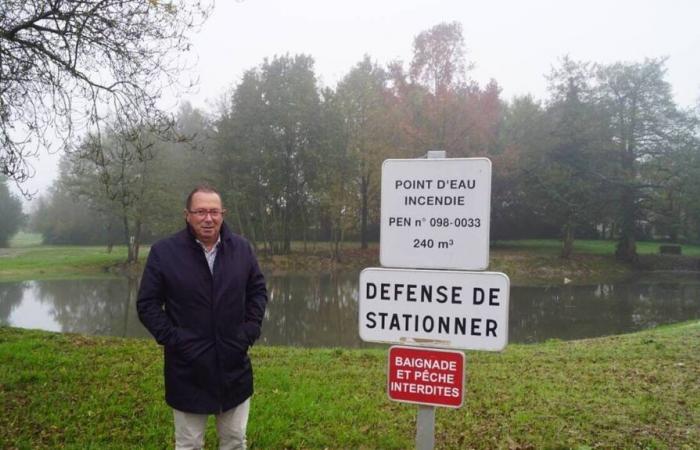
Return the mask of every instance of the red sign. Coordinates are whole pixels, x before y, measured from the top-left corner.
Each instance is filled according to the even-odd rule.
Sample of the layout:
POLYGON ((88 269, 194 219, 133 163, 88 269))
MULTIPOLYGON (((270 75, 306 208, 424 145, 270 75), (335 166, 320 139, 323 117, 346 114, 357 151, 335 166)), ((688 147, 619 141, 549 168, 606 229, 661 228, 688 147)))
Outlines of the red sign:
POLYGON ((444 350, 397 346, 392 346, 389 351, 389 364, 387 389, 389 398, 396 401, 457 408, 461 407, 463 400, 464 378, 464 354, 461 352, 444 350))

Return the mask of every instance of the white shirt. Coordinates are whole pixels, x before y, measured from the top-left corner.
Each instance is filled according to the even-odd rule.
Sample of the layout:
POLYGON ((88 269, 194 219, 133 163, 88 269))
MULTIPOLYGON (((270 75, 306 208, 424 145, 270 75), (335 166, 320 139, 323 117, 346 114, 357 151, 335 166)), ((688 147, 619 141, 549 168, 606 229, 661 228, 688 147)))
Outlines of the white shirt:
POLYGON ((221 241, 219 236, 217 239, 216 243, 212 246, 211 250, 207 250, 207 247, 200 241, 197 238, 196 241, 202 248, 210 270, 210 272, 213 276, 213 269, 218 250, 218 247, 221 241))

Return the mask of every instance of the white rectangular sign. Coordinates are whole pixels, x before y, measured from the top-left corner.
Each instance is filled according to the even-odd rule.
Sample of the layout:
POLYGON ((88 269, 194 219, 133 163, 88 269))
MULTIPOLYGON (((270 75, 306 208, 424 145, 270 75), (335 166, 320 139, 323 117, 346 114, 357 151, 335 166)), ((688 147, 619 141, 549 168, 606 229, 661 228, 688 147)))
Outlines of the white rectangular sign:
POLYGON ((363 341, 462 349, 500 351, 508 344, 509 279, 504 273, 368 268, 361 272, 359 287, 359 334, 363 341))
POLYGON ((489 265, 489 241, 491 182, 491 161, 487 158, 452 158, 448 159, 393 159, 385 160, 382 167, 381 192, 380 264, 386 267, 483 270, 489 265))

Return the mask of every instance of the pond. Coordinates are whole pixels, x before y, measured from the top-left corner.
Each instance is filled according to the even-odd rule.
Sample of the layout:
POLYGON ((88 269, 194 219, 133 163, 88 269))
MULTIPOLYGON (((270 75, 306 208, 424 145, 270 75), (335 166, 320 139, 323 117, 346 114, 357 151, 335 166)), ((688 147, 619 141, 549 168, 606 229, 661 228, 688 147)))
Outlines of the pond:
MULTIPOLYGON (((555 339, 566 340, 625 333, 659 325, 700 318, 700 274, 646 274, 641 277, 609 284, 540 286, 512 286, 509 316, 509 343, 527 343, 555 339)), ((96 279, 30 281, 0 283, 0 325, 77 333, 131 337, 150 337, 137 318, 135 303, 139 280, 123 278, 101 278, 96 279)), ((311 347, 368 347, 358 337, 358 311, 357 306, 358 272, 334 274, 297 274, 267 277, 270 300, 266 314, 261 341, 266 344, 311 347)))

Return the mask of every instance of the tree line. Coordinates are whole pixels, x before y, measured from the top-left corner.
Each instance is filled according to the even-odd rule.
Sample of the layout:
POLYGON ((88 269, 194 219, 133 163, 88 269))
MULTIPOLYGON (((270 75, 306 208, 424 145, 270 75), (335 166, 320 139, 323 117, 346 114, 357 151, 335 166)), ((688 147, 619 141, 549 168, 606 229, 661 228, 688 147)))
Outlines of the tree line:
POLYGON ((234 230, 247 236, 262 253, 288 253, 293 241, 327 241, 338 259, 342 241, 357 241, 362 248, 378 238, 380 165, 386 158, 417 158, 434 149, 446 150, 448 157, 488 156, 493 162, 491 238, 557 237, 562 239, 562 257, 570 257, 576 237, 615 239, 620 260, 636 260, 636 240, 647 237, 689 242, 700 239, 700 153, 697 113, 679 108, 674 102, 663 59, 601 64, 561 58, 548 76, 549 96, 543 101, 526 95, 505 100, 496 79, 483 86, 469 79, 469 67, 460 23, 442 23, 415 36, 410 64, 397 61, 382 66, 366 55, 333 88, 320 86, 310 55, 278 55, 245 72, 237 85, 220 100, 217 112, 205 112, 183 104, 174 121, 135 125, 116 114, 104 119, 99 131, 88 132, 62 157, 59 176, 49 193, 39 199, 30 219, 33 229, 43 234, 46 243, 129 244, 129 260, 137 259, 139 246, 182 227, 185 196, 194 185, 206 181, 221 189, 227 210, 226 221, 234 230))

